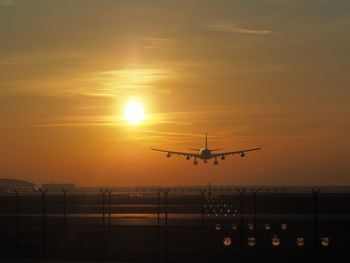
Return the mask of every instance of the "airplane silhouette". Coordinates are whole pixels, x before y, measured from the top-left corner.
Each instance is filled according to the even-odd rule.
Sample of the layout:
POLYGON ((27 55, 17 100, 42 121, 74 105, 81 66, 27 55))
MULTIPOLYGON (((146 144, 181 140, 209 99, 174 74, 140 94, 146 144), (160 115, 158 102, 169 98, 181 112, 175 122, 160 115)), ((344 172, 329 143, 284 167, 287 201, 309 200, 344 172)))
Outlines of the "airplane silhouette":
POLYGON ((218 165, 218 158, 221 158, 221 160, 225 160, 225 157, 231 155, 240 155, 241 157, 245 157, 246 153, 249 152, 258 150, 262 149, 260 148, 262 147, 243 150, 227 152, 215 153, 212 152, 221 150, 223 149, 209 149, 208 146, 208 142, 207 133, 205 136, 205 147, 200 149, 194 149, 192 148, 188 150, 191 150, 198 151, 198 153, 181 152, 158 149, 151 148, 151 150, 162 152, 167 152, 166 156, 169 158, 173 155, 182 155, 186 156, 186 160, 191 160, 189 159, 194 158, 194 162, 193 163, 194 165, 198 165, 198 163, 197 158, 203 160, 206 164, 210 159, 214 158, 214 165, 218 165))

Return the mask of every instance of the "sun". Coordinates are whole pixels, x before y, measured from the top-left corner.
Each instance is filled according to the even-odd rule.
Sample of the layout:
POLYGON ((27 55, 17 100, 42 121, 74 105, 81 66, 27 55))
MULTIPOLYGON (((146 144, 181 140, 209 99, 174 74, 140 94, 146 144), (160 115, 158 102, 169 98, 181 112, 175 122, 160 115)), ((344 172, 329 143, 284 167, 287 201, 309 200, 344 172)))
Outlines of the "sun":
POLYGON ((141 121, 145 119, 144 108, 142 104, 140 102, 136 101, 130 101, 126 106, 124 112, 124 116, 125 120, 129 122, 130 124, 135 125, 139 124, 141 121))

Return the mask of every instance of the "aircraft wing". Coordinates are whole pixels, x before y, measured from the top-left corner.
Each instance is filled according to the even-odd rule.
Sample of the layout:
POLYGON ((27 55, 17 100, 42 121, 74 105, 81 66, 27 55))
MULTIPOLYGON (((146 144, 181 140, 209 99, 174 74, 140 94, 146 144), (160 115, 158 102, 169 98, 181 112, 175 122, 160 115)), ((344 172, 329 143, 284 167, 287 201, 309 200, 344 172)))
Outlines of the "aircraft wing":
POLYGON ((261 147, 259 148, 255 148, 243 150, 237 151, 228 152, 216 153, 212 154, 212 157, 217 157, 222 156, 235 155, 235 154, 239 155, 243 153, 259 150, 261 149, 261 147))
POLYGON ((182 155, 186 156, 195 157, 199 158, 200 156, 199 154, 191 153, 182 152, 170 151, 166 150, 158 149, 151 148, 151 150, 162 152, 163 152, 176 155, 182 155))

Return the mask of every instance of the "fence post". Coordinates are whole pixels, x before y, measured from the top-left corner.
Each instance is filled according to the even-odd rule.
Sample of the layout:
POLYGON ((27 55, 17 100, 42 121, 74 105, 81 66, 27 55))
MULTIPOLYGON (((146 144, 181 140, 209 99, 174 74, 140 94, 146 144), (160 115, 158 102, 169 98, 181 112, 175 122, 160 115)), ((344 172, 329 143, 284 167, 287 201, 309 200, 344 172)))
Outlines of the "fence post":
POLYGON ((319 261, 319 224, 318 219, 319 214, 318 199, 320 191, 320 189, 318 188, 314 188, 312 189, 313 201, 313 208, 314 220, 313 224, 314 232, 314 252, 313 254, 314 258, 314 262, 318 263, 317 262, 319 261))
POLYGON ((240 228, 241 240, 240 244, 241 252, 241 260, 243 260, 244 252, 244 219, 243 202, 243 196, 246 190, 246 188, 241 188, 243 189, 238 188, 236 189, 239 194, 240 200, 240 228))
POLYGON ((42 257, 45 257, 46 255, 46 206, 45 201, 48 190, 49 189, 45 189, 39 188, 38 191, 40 192, 42 200, 42 252, 42 257))
POLYGON ((164 194, 165 198, 165 248, 164 246, 165 252, 165 257, 164 262, 168 262, 168 196, 170 189, 169 187, 168 189, 164 189, 162 190, 164 194))
POLYGON ((113 190, 111 187, 111 189, 107 189, 108 195, 108 223, 110 227, 111 223, 111 219, 112 207, 111 208, 112 204, 111 205, 112 201, 111 199, 113 190))
POLYGON ((20 189, 15 189, 16 199, 16 238, 18 242, 20 238, 20 205, 19 203, 20 199, 19 201, 20 193, 20 189))
POLYGON ((257 204, 257 195, 258 191, 257 189, 253 189, 252 192, 253 192, 253 196, 254 200, 253 201, 254 205, 253 203, 254 215, 254 235, 257 240, 257 210, 256 212, 257 204))
POLYGON ((157 190, 156 188, 157 196, 157 225, 160 226, 160 197, 162 190, 163 192, 162 188, 158 188, 157 190))
POLYGON ((63 219, 64 235, 66 232, 66 200, 68 189, 62 189, 63 195, 63 219))
POLYGON ((105 257, 106 244, 105 231, 105 222, 105 196, 107 192, 107 189, 101 189, 103 188, 99 189, 101 195, 102 201, 102 217, 103 221, 102 236, 102 260, 104 263, 105 257))
POLYGON ((167 227, 168 223, 168 194, 170 190, 170 188, 166 189, 163 189, 163 192, 165 196, 165 224, 167 227))
POLYGON ((204 190, 199 190, 201 197, 201 204, 202 208, 201 213, 202 227, 204 227, 205 217, 205 198, 206 190, 202 189, 204 190))
POLYGON ((99 189, 101 195, 102 203, 102 212, 103 226, 105 226, 105 196, 107 192, 107 189, 99 189))

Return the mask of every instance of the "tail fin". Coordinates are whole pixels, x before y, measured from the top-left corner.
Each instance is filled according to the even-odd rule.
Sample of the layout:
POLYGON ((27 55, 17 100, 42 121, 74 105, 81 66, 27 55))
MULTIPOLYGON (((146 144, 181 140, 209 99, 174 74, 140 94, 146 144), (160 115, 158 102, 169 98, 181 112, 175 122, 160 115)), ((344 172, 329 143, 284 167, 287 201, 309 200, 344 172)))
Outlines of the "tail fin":
POLYGON ((207 134, 206 132, 205 145, 206 150, 208 147, 207 134))

